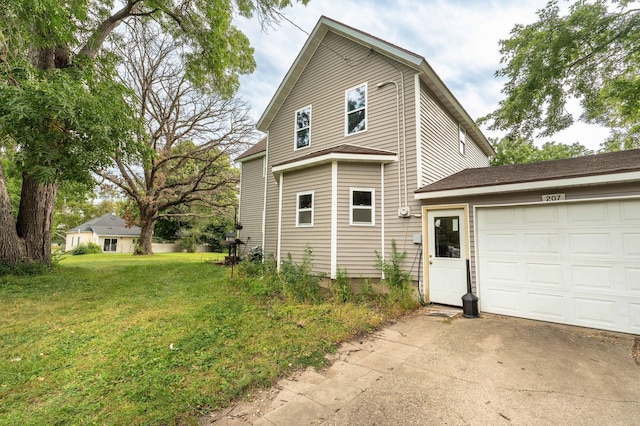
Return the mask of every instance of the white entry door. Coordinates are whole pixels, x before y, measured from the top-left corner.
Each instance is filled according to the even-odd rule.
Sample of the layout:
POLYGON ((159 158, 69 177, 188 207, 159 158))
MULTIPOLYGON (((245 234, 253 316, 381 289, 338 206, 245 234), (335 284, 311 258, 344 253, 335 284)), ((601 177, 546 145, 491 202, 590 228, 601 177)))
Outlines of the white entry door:
POLYGON ((427 219, 427 235, 428 242, 427 263, 429 294, 430 302, 457 306, 462 306, 461 297, 467 292, 466 279, 466 238, 465 215, 464 209, 448 209, 446 210, 428 210, 427 219))

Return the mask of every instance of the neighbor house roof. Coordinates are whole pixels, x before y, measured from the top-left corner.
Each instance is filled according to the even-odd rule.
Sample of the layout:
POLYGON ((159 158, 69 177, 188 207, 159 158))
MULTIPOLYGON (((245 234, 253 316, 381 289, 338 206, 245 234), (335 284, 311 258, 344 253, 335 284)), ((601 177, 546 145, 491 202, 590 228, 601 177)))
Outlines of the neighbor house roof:
POLYGON ((107 213, 107 214, 91 220, 76 227, 66 232, 69 233, 92 232, 98 235, 109 236, 140 236, 141 230, 138 226, 132 226, 128 227, 124 219, 121 218, 114 213, 107 213))
POLYGON ((267 143, 267 139, 263 138, 258 142, 237 157, 236 157, 235 161, 239 162, 246 161, 252 158, 256 158, 262 156, 266 154, 267 143))
POLYGON ((266 132, 275 116, 327 33, 330 31, 368 48, 377 53, 399 62, 417 71, 422 81, 451 115, 459 122, 463 124, 468 133, 481 148, 486 155, 494 155, 495 153, 491 145, 470 116, 423 57, 376 37, 326 17, 322 16, 280 85, 257 124, 258 130, 266 132))
POLYGON ((370 162, 389 162, 396 161, 397 157, 396 153, 388 151, 369 148, 348 144, 343 144, 332 147, 313 152, 303 156, 276 164, 274 164, 272 169, 274 173, 293 170, 316 165, 336 160, 343 161, 370 162))
POLYGON ((416 197, 420 199, 444 197, 448 196, 503 192, 533 189, 597 184, 630 181, 640 181, 640 149, 624 151, 533 163, 466 169, 415 191, 416 197))

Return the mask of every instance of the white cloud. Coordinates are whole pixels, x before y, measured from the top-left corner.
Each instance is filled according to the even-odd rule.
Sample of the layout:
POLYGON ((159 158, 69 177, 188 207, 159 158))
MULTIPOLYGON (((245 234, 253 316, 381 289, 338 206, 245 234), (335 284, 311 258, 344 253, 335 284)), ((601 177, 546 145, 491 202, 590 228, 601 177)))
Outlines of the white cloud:
MULTIPOLYGON (((534 22, 537 18, 536 12, 546 5, 547 0, 523 0, 516 2, 508 0, 436 0, 420 1, 398 0, 394 1, 374 0, 312 0, 306 7, 297 4, 283 11, 286 17, 308 33, 312 31, 320 16, 324 15, 425 57, 434 69, 473 118, 484 116, 495 109, 502 96, 500 92, 502 85, 493 75, 500 66, 499 40, 507 38, 514 25, 534 22)), ((249 38, 255 49, 257 68, 254 74, 242 77, 240 95, 252 105, 252 115, 256 120, 260 117, 307 38, 306 34, 284 19, 278 26, 264 33, 256 20, 238 19, 238 26, 249 38)), ((609 132, 603 129, 581 124, 547 139, 567 143, 579 142, 595 150, 609 132)))

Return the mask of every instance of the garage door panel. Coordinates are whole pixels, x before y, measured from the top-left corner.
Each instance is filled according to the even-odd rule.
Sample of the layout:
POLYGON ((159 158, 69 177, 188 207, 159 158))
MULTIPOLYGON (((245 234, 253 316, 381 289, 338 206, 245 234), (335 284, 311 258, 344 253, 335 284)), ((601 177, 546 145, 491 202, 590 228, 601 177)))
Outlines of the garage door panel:
POLYGON ((521 311, 520 302, 520 291, 517 289, 511 289, 503 288, 497 289, 493 288, 491 289, 487 289, 487 298, 491 302, 485 309, 492 312, 510 315, 514 315, 521 311))
POLYGON ((556 234, 544 232, 546 233, 526 233, 524 239, 525 247, 524 246, 525 252, 539 254, 548 254, 556 257, 559 253, 560 245, 560 236, 556 234))
POLYGON ((518 286, 519 279, 518 276, 518 263, 516 262, 492 261, 487 266, 488 278, 493 282, 497 282, 508 285, 518 286))
POLYGON ((567 205, 567 217, 570 222, 585 222, 595 226, 609 223, 609 207, 607 203, 601 203, 597 204, 591 203, 586 204, 571 204, 567 205))
POLYGON ((489 312, 632 333, 640 333, 640 200, 610 200, 601 202, 559 203, 531 206, 510 206, 506 208, 481 208, 477 209, 476 226, 478 262, 478 287, 481 310, 489 312))
POLYGON ((614 272, 613 267, 607 266, 572 265, 572 272, 571 276, 574 288, 581 290, 589 289, 598 291, 605 290, 615 290, 614 279, 614 272))
POLYGON ((538 263, 527 263, 525 267, 527 283, 531 286, 538 285, 551 288, 556 288, 560 289, 562 286, 562 275, 563 277, 562 267, 560 264, 538 263))
POLYGON ((590 298, 574 297, 575 315, 577 323, 583 325, 588 325, 601 328, 609 327, 616 324, 616 302, 612 300, 595 299, 590 298))
POLYGON ((558 219, 558 211, 555 209, 549 209, 544 206, 532 206, 531 208, 524 211, 523 214, 523 220, 525 224, 534 224, 557 223, 558 219))
POLYGON ((620 212, 621 222, 626 225, 640 225, 640 200, 626 200, 620 202, 620 212))
POLYGON ((640 261, 640 233, 622 233, 622 247, 624 256, 630 256, 639 258, 640 261))
POLYGON ((528 293, 528 312, 533 315, 537 316, 538 319, 557 320, 562 319, 566 311, 564 297, 560 295, 544 294, 534 293, 528 293))
POLYGON ((640 303, 630 303, 629 308, 630 330, 632 332, 640 333, 640 303))
POLYGON ((611 235, 604 233, 569 233, 570 250, 570 254, 576 255, 597 256, 609 256, 611 252, 611 235))

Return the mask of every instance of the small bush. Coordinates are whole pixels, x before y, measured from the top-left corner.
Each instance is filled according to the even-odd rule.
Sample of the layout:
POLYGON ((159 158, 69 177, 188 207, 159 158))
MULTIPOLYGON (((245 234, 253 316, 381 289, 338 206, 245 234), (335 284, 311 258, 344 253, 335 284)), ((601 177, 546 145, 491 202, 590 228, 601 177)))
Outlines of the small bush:
POLYGON ((252 259, 247 257, 238 264, 238 281, 252 294, 256 296, 263 296, 270 297, 275 296, 280 293, 281 289, 280 281, 277 270, 277 265, 275 259, 266 257, 264 261, 252 259))
POLYGON ((331 291, 332 289, 334 299, 339 302, 345 303, 353 300, 353 294, 350 287, 350 278, 348 274, 347 268, 342 268, 338 267, 336 271, 336 277, 331 286, 331 291))
POLYGON ((381 270, 384 275, 384 282, 388 285, 390 289, 405 289, 411 281, 411 275, 402 269, 401 265, 407 255, 407 251, 398 252, 395 239, 392 239, 392 252, 390 261, 388 261, 381 256, 378 251, 374 251, 377 257, 376 268, 381 270))
POLYGON ((72 256, 73 255, 96 254, 101 254, 102 250, 100 246, 94 243, 90 243, 86 244, 81 244, 79 245, 71 251, 72 256))
POLYGON ((312 271, 313 267, 313 258, 312 249, 306 245, 302 261, 300 264, 293 263, 290 252, 288 255, 288 260, 281 265, 281 272, 280 276, 283 284, 283 290, 288 297, 300 302, 315 302, 321 300, 321 291, 320 282, 323 278, 325 274, 314 275, 312 271))

